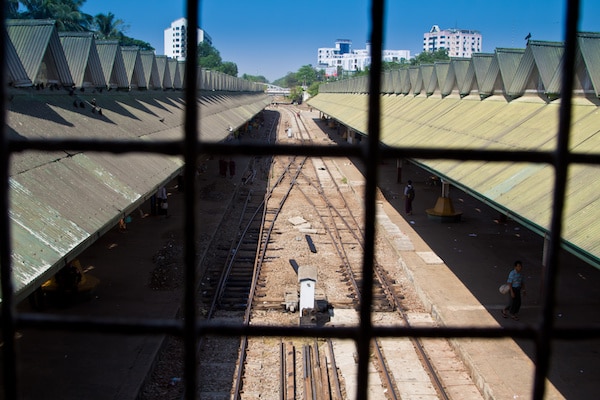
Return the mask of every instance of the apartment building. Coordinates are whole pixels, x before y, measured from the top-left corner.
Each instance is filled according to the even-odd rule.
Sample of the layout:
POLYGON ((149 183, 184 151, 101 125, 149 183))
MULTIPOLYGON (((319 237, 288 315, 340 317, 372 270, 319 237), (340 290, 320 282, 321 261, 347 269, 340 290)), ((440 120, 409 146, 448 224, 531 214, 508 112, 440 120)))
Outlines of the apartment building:
MULTIPOLYGON (((317 56, 317 68, 324 69, 327 76, 336 76, 338 70, 341 66, 342 71, 353 72, 363 70, 371 64, 371 47, 370 43, 366 43, 366 49, 352 50, 352 41, 347 39, 337 39, 333 48, 319 48, 317 56)), ((403 60, 408 61, 410 58, 410 50, 382 50, 382 60, 388 62, 400 62, 403 60)))
POLYGON ((441 30, 438 25, 433 25, 430 31, 425 33, 423 39, 423 51, 433 52, 443 48, 447 49, 449 57, 462 57, 469 58, 475 53, 482 52, 482 36, 480 32, 475 30, 455 29, 449 29, 441 30))
MULTIPOLYGON (((179 60, 184 61, 186 58, 187 30, 187 18, 181 18, 171 23, 170 27, 164 30, 164 55, 179 60)), ((207 42, 212 45, 212 39, 203 29, 198 28, 198 44, 202 42, 207 42)))

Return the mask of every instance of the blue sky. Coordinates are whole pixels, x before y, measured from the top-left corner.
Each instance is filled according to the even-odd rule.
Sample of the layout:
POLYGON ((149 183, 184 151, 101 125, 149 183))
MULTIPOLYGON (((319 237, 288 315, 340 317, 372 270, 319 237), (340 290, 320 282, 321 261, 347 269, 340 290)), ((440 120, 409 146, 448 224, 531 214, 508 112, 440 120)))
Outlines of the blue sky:
MULTIPOLYGON (((200 25, 212 37, 214 46, 219 50, 224 61, 237 63, 239 74, 263 75, 270 81, 283 77, 289 72, 296 72, 302 65, 316 65, 317 48, 334 46, 335 39, 352 39, 354 49, 364 49, 369 33, 369 2, 365 0, 346 0, 337 2, 277 0, 202 0, 201 4, 200 25)), ((444 1, 440 0, 414 1, 388 0, 386 6, 385 48, 392 50, 410 50, 413 56, 422 51, 423 34, 434 25, 439 25, 441 29, 452 28, 479 30, 483 37, 483 52, 491 52, 500 47, 525 48, 525 35, 531 33, 534 40, 562 41, 564 37, 565 0, 464 0, 444 1)), ((150 43, 158 54, 163 54, 163 33, 172 21, 185 16, 184 0, 87 0, 82 10, 90 15, 112 12, 128 25, 127 35, 150 43)), ((579 31, 600 32, 600 0, 583 0, 579 31)))

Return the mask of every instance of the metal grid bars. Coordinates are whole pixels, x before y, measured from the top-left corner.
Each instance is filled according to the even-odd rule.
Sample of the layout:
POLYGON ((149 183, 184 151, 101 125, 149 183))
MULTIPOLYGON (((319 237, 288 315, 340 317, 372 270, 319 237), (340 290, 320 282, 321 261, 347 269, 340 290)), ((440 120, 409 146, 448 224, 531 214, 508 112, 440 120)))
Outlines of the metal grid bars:
MULTIPOLYGON (((385 16, 383 0, 371 0, 370 41, 372 48, 369 88, 368 117, 369 136, 367 149, 272 145, 243 147, 227 143, 204 143, 198 140, 199 112, 197 107, 187 107, 185 115, 185 135, 183 140, 147 143, 116 141, 57 140, 11 141, 6 130, 6 114, 2 113, 3 132, 0 159, 1 192, 0 198, 0 263, 2 298, 3 377, 4 381, 3 396, 7 399, 18 398, 17 358, 14 337, 17 328, 87 332, 102 332, 125 335, 175 335, 183 338, 185 345, 185 398, 195 399, 198 361, 196 357, 199 336, 208 334, 224 336, 284 336, 350 338, 356 342, 359 360, 358 367, 357 398, 366 399, 369 361, 369 345, 373 337, 524 338, 534 341, 536 350, 534 400, 544 399, 544 382, 549 370, 551 341, 558 338, 590 338, 599 336, 598 329, 557 330, 553 326, 553 315, 563 208, 568 166, 575 161, 600 164, 598 156, 575 156, 568 151, 571 102, 575 59, 576 33, 579 10, 579 0, 567 1, 566 31, 559 133, 557 150, 552 153, 544 153, 468 150, 443 151, 424 148, 382 148, 379 143, 380 117, 381 57, 385 16), (376 209, 377 161, 386 157, 406 158, 509 161, 529 161, 552 164, 555 169, 553 208, 549 253, 543 292, 543 318, 538 328, 378 328, 371 325, 371 312, 376 209), (200 153, 228 155, 282 155, 291 154, 311 156, 360 157, 367 166, 365 197, 365 249, 363 257, 364 284, 359 326, 355 328, 314 328, 271 326, 226 326, 198 321, 195 313, 196 295, 196 257, 194 249, 196 234, 194 203, 196 159, 200 153), (29 151, 51 151, 64 150, 121 153, 135 152, 182 156, 185 160, 184 181, 187 189, 184 194, 185 226, 185 281, 182 320, 171 320, 95 318, 59 318, 51 315, 17 314, 13 298, 14 291, 11 281, 11 249, 9 211, 9 162, 11 153, 29 151)), ((185 7, 189 26, 199 26, 199 4, 191 0, 185 7)), ((196 64, 188 61, 185 67, 186 87, 197 88, 196 64)), ((185 90, 186 105, 196 104, 196 90, 185 90)), ((3 8, 1 49, 4 55, 6 48, 5 17, 3 8)), ((198 42, 196 29, 189 29, 187 44, 198 42)), ((197 60, 197 48, 188 45, 188 60, 197 60)), ((6 88, 2 86, 0 100, 6 110, 6 88)))

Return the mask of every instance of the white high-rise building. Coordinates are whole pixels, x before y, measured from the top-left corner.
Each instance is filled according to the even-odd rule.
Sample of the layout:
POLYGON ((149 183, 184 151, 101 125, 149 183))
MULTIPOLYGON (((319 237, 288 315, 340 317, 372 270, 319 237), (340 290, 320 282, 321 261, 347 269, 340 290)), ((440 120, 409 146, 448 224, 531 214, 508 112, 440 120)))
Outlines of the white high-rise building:
POLYGON ((478 53, 482 51, 482 36, 480 32, 475 30, 451 29, 441 30, 438 25, 433 25, 430 31, 424 34, 423 41, 423 50, 429 52, 433 52, 443 48, 447 49, 449 57, 463 57, 470 58, 473 53, 478 53))
MULTIPOLYGON (((172 22, 170 27, 164 30, 164 55, 184 61, 186 57, 187 29, 187 18, 181 18, 172 22)), ((208 34, 202 29, 198 28, 198 45, 202 42, 206 42, 212 45, 212 40, 208 34)))
MULTIPOLYGON (((338 67, 347 72, 354 72, 363 70, 371 64, 371 46, 368 42, 365 49, 352 50, 352 41, 347 39, 337 39, 334 48, 319 48, 317 58, 317 68, 324 69, 327 76, 336 76, 338 67)), ((410 50, 382 50, 382 61, 391 62, 400 62, 403 60, 408 61, 410 58, 410 50)))

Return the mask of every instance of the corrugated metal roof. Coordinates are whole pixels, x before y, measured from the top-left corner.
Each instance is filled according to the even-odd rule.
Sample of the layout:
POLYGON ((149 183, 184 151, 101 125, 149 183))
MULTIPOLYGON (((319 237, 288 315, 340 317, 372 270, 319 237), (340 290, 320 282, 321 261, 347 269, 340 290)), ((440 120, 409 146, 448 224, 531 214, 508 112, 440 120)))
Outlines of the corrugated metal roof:
POLYGON ((400 85, 399 89, 401 94, 408 94, 410 91, 412 87, 411 86, 410 71, 407 69, 402 69, 404 70, 400 70, 399 75, 401 84, 400 85))
MULTIPOLYGON (((524 96, 508 102, 504 96, 492 96, 481 100, 477 97, 457 97, 382 95, 381 100, 381 141, 388 146, 472 149, 534 150, 552 151, 556 146, 560 101, 547 102, 536 96, 524 96)), ((554 168, 548 165, 507 162, 470 162, 447 160, 417 160, 421 164, 452 182, 486 199, 490 204, 506 210, 526 223, 542 231, 550 228, 554 168)), ((591 221, 600 220, 600 193, 592 183, 600 171, 599 166, 577 165, 569 170, 569 186, 564 217, 564 239, 600 264, 600 245, 598 229, 591 221)), ((308 101, 311 106, 360 132, 367 131, 367 95, 321 93, 308 101)), ((600 153, 600 111, 597 104, 582 98, 574 98, 572 113, 572 131, 570 144, 573 151, 600 153)))
POLYGON ((496 55, 495 59, 497 60, 501 76, 504 83, 504 91, 508 90, 516 76, 516 72, 518 68, 525 51, 524 49, 496 48, 496 55))
MULTIPOLYGON (((561 63, 564 53, 564 43, 550 42, 530 41, 526 51, 531 51, 535 60, 534 64, 537 69, 546 94, 559 94, 561 82, 561 63)), ((538 88, 533 87, 534 90, 538 88)))
POLYGON ((475 76, 474 71, 474 67, 470 59, 461 58, 459 59, 452 59, 451 63, 451 67, 453 71, 453 75, 457 85, 458 91, 461 96, 465 96, 471 93, 471 91, 475 86, 474 78, 475 76))
MULTIPOLYGON (((102 153, 23 152, 13 154, 10 163, 10 211, 12 238, 13 274, 17 300, 21 300, 107 230, 113 227, 121 217, 131 212, 156 191, 158 186, 175 177, 183 165, 181 157, 140 154, 115 155, 102 153)), ((93 94, 103 114, 93 114, 90 107, 74 108, 72 102, 90 100, 91 94, 76 92, 75 97, 65 93, 28 89, 10 89, 14 99, 7 105, 7 128, 12 138, 19 137, 23 139, 48 137, 144 140, 170 140, 183 138, 183 93, 170 91, 126 92, 105 91, 93 94)), ((221 141, 229 135, 228 125, 239 127, 270 104, 271 98, 263 93, 226 93, 210 92, 200 94, 200 135, 206 141, 221 141)))
POLYGON ((146 76, 146 87, 151 88, 162 88, 162 84, 159 75, 155 55, 153 51, 140 51, 140 56, 144 73, 145 78, 146 76))
POLYGON ((46 82, 56 82, 67 87, 72 87, 74 84, 70 70, 57 31, 54 31, 50 38, 49 44, 46 57, 44 59, 46 70, 46 76, 44 77, 46 82), (55 73, 51 75, 50 71, 54 71, 55 73))
POLYGON ((57 32, 55 28, 55 21, 51 20, 8 20, 6 24, 8 35, 13 45, 30 80, 34 83, 42 83, 55 82, 65 86, 71 86, 73 82, 64 52, 59 40, 57 32), (42 62, 45 63, 46 68, 42 70, 42 62))
POLYGON ((411 67, 408 69, 411 89, 415 95, 416 95, 420 94, 423 87, 423 81, 421 76, 421 72, 419 67, 411 67))
POLYGON ((140 51, 139 47, 135 46, 127 46, 125 47, 121 47, 126 73, 129 80, 129 86, 133 88, 146 88, 146 80, 145 73, 140 57, 140 51))
POLYGON ((46 53, 48 45, 50 41, 50 37, 55 30, 54 25, 54 21, 50 20, 6 20, 6 26, 8 35, 15 49, 30 80, 35 82, 43 59, 46 53))
MULTIPOLYGON (((514 98, 524 95, 527 82, 531 77, 535 64, 533 53, 530 47, 528 47, 520 59, 509 83, 505 81, 506 86, 505 91, 506 95, 514 98)), ((537 84, 538 78, 535 83, 537 84)))
POLYGON ((401 87, 401 71, 399 70, 392 70, 390 76, 390 83, 391 87, 389 88, 388 89, 388 93, 400 93, 401 87))
POLYGON ((381 83, 382 93, 392 93, 389 91, 393 90, 392 77, 392 70, 388 70, 382 73, 381 83))
POLYGON ((450 94, 455 86, 454 83, 453 71, 450 70, 450 62, 435 62, 435 73, 437 80, 437 88, 442 96, 446 96, 450 94))
POLYGON ((109 87, 125 88, 129 88, 129 80, 118 41, 113 40, 109 41, 96 41, 96 45, 102 68, 105 79, 109 87))
POLYGON ((60 32, 59 36, 73 79, 75 86, 80 87, 88 86, 99 87, 104 87, 106 85, 95 43, 93 33, 89 32, 60 32))
POLYGON ((488 95, 493 93, 493 81, 495 81, 498 72, 497 67, 497 63, 494 62, 495 58, 495 54, 481 53, 477 53, 472 55, 472 63, 474 70, 477 86, 478 86, 480 95, 488 95), (492 82, 489 82, 488 75, 495 73, 492 82), (495 71, 492 69, 492 65, 495 65, 495 71))
POLYGON ((164 89, 170 89, 174 87, 171 81, 171 75, 170 77, 169 67, 166 56, 156 56, 156 61, 159 77, 161 84, 164 89))
POLYGON ((595 93, 596 97, 600 97, 600 33, 591 33, 585 32, 578 35, 578 43, 581 56, 586 67, 585 69, 588 75, 595 93))
MULTIPOLYGON (((448 70, 445 63, 436 63, 432 72, 432 65, 413 66, 389 73, 385 73, 380 93, 397 93, 419 95, 424 91, 427 96, 439 93, 444 97, 455 92, 464 97, 475 93, 481 98, 501 94, 511 98, 517 98, 527 93, 535 93, 549 101, 560 97, 561 75, 564 50, 562 42, 530 41, 525 49, 496 49, 494 54, 477 53, 470 59, 451 59, 448 70)), ((578 45, 576 55, 574 93, 593 94, 597 97, 600 77, 600 70, 597 66, 600 61, 600 33, 577 33, 578 45)), ((330 82, 320 86, 319 91, 333 93, 367 93, 366 77, 330 82)))
POLYGON ((29 78, 12 42, 9 38, 6 42, 6 55, 7 57, 6 62, 8 77, 8 84, 17 87, 31 86, 32 82, 30 78, 29 78))
POLYGON ((425 95, 429 95, 433 94, 436 90, 438 86, 438 82, 434 65, 430 64, 425 65, 421 65, 420 70, 420 75, 423 82, 423 86, 425 89, 425 95))
POLYGON ((184 87, 186 82, 185 79, 185 62, 181 61, 177 61, 176 63, 177 67, 177 72, 175 75, 176 80, 173 80, 174 85, 176 88, 180 88, 184 87))
POLYGON ((182 86, 181 73, 177 60, 173 59, 168 59, 169 71, 170 75, 170 79, 175 89, 180 89, 184 86, 182 86))

